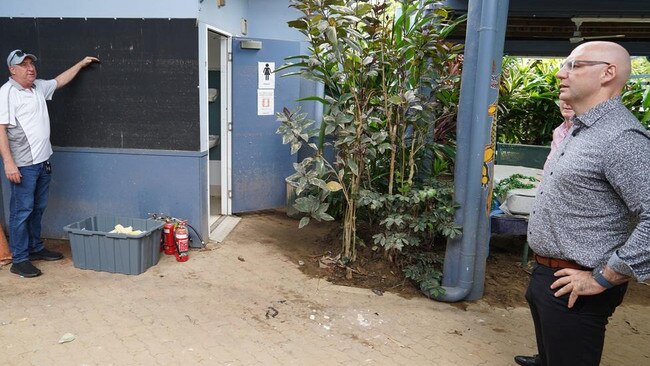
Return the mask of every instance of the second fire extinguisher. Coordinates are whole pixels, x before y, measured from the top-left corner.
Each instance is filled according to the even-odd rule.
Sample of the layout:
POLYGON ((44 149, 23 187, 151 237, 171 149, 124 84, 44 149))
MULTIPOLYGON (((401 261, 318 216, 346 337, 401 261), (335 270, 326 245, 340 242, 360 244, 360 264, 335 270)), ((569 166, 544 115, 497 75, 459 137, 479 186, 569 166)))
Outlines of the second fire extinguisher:
POLYGON ((168 255, 172 255, 176 253, 176 249, 174 237, 175 237, 175 229, 174 231, 175 223, 171 219, 167 219, 163 227, 163 235, 162 233, 163 241, 163 247, 164 253, 168 255))
POLYGON ((187 228, 187 221, 179 221, 174 232, 175 246, 175 254, 177 262, 186 262, 189 258, 189 232, 187 228))

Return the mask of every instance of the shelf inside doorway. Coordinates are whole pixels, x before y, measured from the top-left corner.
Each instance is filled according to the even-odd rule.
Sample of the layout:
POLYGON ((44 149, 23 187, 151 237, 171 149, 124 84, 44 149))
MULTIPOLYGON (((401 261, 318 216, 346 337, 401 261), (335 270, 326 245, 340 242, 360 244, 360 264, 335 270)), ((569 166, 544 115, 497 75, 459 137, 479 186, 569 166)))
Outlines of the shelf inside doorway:
POLYGON ((210 135, 208 136, 209 140, 208 146, 210 150, 211 149, 216 146, 219 145, 220 136, 216 135, 210 135))

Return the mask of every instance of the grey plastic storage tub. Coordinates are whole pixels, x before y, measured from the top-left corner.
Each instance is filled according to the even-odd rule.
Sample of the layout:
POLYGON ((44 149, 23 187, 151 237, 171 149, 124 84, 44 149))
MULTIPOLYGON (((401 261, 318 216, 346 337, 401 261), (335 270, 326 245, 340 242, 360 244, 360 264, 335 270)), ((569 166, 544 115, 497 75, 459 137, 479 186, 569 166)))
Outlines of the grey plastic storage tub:
POLYGON ((139 219, 98 215, 63 227, 69 234, 74 266, 81 269, 89 269, 93 270, 136 275, 142 273, 152 266, 158 263, 160 255, 160 241, 163 222, 151 219, 139 219), (110 233, 118 223, 125 227, 132 226, 134 230, 142 230, 140 235, 131 235, 110 233))

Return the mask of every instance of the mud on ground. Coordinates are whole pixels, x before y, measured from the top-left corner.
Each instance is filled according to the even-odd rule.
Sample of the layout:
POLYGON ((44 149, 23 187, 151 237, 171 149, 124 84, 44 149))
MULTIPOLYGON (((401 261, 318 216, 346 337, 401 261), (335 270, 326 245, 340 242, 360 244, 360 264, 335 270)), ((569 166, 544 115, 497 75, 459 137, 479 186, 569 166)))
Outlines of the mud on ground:
MULTIPOLYGON (((298 220, 290 218, 281 210, 273 210, 244 215, 249 216, 263 215, 266 219, 264 224, 268 237, 260 239, 265 243, 275 245, 292 262, 299 265, 302 272, 312 277, 325 279, 336 284, 370 289, 379 294, 388 291, 406 298, 424 296, 381 251, 374 252, 368 248, 360 248, 359 258, 352 266, 352 279, 346 278, 346 269, 334 264, 325 266, 341 252, 339 236, 340 232, 338 223, 326 222, 319 223, 314 221, 302 229, 298 229, 298 220)), ((492 306, 500 308, 527 307, 524 295, 530 275, 530 267, 521 265, 522 250, 526 237, 493 236, 486 266, 486 274, 483 300, 492 306)), ((650 286, 645 284, 631 283, 623 304, 650 304, 650 286)), ((456 305, 462 308, 468 304, 462 302, 456 305)), ((440 252, 444 256, 444 246, 440 252)))

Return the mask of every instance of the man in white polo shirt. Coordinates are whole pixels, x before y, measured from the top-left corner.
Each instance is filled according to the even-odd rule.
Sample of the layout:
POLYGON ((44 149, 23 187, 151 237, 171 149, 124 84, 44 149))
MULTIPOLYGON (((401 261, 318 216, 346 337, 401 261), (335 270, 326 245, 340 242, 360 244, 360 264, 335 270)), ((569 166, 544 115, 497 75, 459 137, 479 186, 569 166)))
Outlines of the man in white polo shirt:
POLYGON ((51 80, 36 79, 37 74, 35 64, 37 57, 21 50, 13 50, 6 59, 11 78, 0 89, 0 149, 6 176, 11 183, 11 193, 9 227, 10 245, 12 260, 11 272, 24 277, 38 277, 42 272, 32 264, 30 260, 58 260, 63 258, 63 254, 46 249, 41 238, 41 219, 47 204, 51 167, 48 160, 52 153, 50 139, 50 124, 46 101, 52 99, 54 91, 64 86, 74 78, 80 70, 93 62, 100 62, 96 57, 86 57, 70 68, 51 80))

